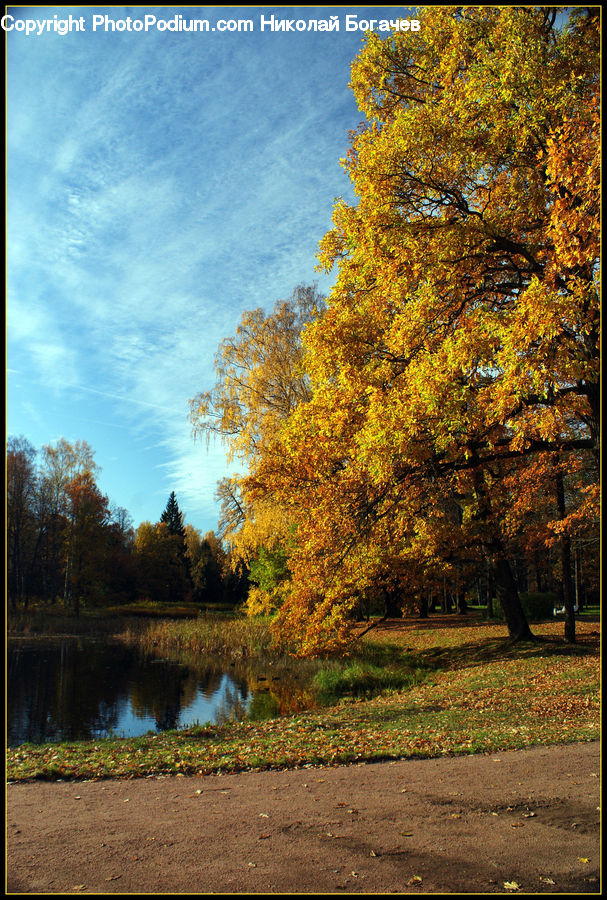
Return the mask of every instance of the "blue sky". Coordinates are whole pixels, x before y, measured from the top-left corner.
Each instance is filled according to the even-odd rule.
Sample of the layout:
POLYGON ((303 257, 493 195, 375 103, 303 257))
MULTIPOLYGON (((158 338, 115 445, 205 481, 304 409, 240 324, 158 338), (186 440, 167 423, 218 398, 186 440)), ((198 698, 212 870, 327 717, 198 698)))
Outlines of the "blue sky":
POLYGON ((242 312, 289 296, 296 284, 317 282, 320 290, 329 290, 331 279, 315 272, 317 244, 329 227, 335 197, 352 197, 349 182, 339 163, 348 146, 348 131, 362 120, 348 86, 350 63, 362 46, 363 32, 345 30, 346 15, 384 20, 407 14, 403 7, 7 7, 13 22, 83 16, 85 31, 30 33, 15 28, 7 33, 7 338, 7 434, 25 436, 37 448, 61 438, 88 441, 101 468, 99 485, 113 503, 128 510, 136 526, 143 520, 157 521, 173 489, 187 521, 204 532, 216 526, 215 484, 230 471, 222 446, 193 440, 187 401, 214 384, 213 360, 220 339, 234 333, 242 312), (154 15, 159 19, 253 20, 253 31, 176 32, 92 30, 93 15, 107 14, 115 21, 154 15), (287 20, 339 18, 338 32, 261 31, 261 16, 287 20))

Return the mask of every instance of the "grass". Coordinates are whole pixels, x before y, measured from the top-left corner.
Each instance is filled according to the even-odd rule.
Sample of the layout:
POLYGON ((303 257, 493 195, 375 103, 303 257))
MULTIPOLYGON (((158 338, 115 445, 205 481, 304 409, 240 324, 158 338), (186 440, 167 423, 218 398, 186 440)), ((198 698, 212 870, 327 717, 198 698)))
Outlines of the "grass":
POLYGON ((78 616, 64 606, 62 601, 58 600, 55 604, 39 603, 32 603, 28 609, 7 610, 7 631, 10 636, 109 634, 116 634, 128 627, 133 631, 140 630, 145 626, 145 620, 164 619, 195 619, 199 613, 199 608, 193 604, 173 604, 144 601, 112 606, 95 607, 91 606, 82 606, 78 616))
POLYGON ((533 626, 538 641, 515 644, 508 643, 504 626, 484 623, 456 624, 455 617, 446 624, 442 620, 414 621, 376 629, 364 640, 361 655, 338 666, 327 666, 321 680, 328 691, 350 692, 333 705, 266 721, 248 721, 124 739, 17 747, 7 752, 7 776, 10 781, 33 779, 78 779, 198 774, 311 765, 331 765, 373 760, 492 752, 548 744, 599 739, 600 624, 591 621, 578 623, 578 643, 570 646, 562 641, 563 623, 549 622, 533 626))
POLYGON ((411 654, 404 652, 402 647, 389 643, 365 640, 356 651, 355 658, 338 659, 324 661, 311 681, 310 687, 313 695, 319 704, 326 705, 348 698, 370 698, 381 693, 406 689, 424 680, 428 673, 427 664, 420 664, 411 654))
POLYGON ((234 617, 228 618, 219 614, 211 614, 187 621, 164 621, 148 624, 144 632, 137 630, 132 634, 127 628, 124 633, 125 640, 133 638, 145 649, 150 650, 156 648, 165 654, 185 652, 203 655, 215 655, 232 659, 265 658, 272 656, 270 634, 267 620, 242 617, 234 617))

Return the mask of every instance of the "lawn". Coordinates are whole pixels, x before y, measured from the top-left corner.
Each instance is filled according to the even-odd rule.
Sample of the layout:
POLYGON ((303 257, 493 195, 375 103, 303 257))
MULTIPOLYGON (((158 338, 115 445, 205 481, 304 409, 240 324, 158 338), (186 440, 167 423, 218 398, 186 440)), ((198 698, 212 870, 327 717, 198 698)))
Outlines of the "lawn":
POLYGON ((600 622, 579 620, 577 644, 564 643, 562 621, 533 625, 537 641, 512 644, 507 640, 505 625, 486 623, 479 619, 452 616, 386 623, 367 633, 361 640, 404 652, 421 677, 406 687, 387 688, 374 696, 346 696, 333 705, 267 721, 232 723, 133 738, 17 747, 7 752, 7 777, 9 781, 32 779, 80 779, 197 774, 312 765, 332 765, 371 760, 493 752, 544 744, 599 740, 600 622))

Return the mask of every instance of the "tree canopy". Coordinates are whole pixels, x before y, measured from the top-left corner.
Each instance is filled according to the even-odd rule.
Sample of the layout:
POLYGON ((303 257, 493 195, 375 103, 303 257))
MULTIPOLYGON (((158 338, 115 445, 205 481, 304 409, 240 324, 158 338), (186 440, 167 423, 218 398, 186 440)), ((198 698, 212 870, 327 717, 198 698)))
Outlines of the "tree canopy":
POLYGON ((357 598, 381 584, 411 593, 447 572, 453 560, 490 564, 511 636, 529 636, 510 563, 523 520, 530 520, 529 491, 547 511, 541 528, 564 535, 570 515, 588 523, 596 517, 599 422, 599 29, 597 11, 574 9, 564 26, 552 8, 424 8, 419 33, 396 32, 385 39, 371 33, 353 65, 351 86, 366 120, 353 136, 344 165, 356 190, 356 203, 337 202, 332 227, 321 243, 320 262, 327 270, 337 266, 337 280, 324 312, 303 333, 304 363, 310 386, 274 440, 267 443, 244 483, 249 497, 275 497, 299 524, 291 560, 292 589, 280 612, 276 633, 305 653, 339 644, 357 598), (559 478, 567 482, 569 508, 558 503, 559 478))

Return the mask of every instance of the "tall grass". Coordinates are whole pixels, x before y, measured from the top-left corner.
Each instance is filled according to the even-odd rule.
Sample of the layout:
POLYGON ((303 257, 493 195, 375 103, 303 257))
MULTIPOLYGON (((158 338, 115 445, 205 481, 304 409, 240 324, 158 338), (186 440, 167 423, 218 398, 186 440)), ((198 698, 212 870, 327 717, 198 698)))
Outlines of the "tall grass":
POLYGON ((151 623, 141 632, 137 630, 132 634, 128 628, 124 631, 122 637, 127 640, 132 639, 145 649, 160 651, 164 653, 193 653, 220 656, 230 659, 249 659, 257 657, 269 657, 273 655, 268 619, 226 618, 218 615, 200 617, 194 620, 184 621, 163 621, 151 623))

